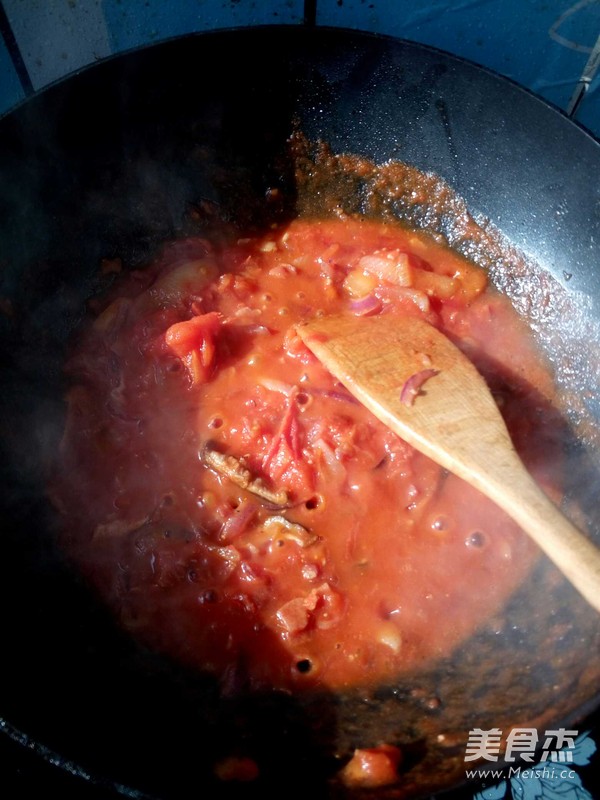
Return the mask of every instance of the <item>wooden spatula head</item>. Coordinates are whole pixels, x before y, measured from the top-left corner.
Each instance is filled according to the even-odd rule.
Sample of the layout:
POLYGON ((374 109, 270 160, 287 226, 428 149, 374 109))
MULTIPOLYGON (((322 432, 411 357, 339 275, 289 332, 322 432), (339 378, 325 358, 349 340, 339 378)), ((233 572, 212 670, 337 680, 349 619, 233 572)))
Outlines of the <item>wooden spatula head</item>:
POLYGON ((333 375, 380 420, 407 442, 481 491, 512 517, 552 560, 594 608, 600 612, 600 553, 593 543, 568 521, 531 478, 515 450, 503 419, 485 381, 471 362, 445 335, 420 318, 387 314, 369 318, 347 316, 316 319, 298 327, 298 333, 307 346, 333 375))

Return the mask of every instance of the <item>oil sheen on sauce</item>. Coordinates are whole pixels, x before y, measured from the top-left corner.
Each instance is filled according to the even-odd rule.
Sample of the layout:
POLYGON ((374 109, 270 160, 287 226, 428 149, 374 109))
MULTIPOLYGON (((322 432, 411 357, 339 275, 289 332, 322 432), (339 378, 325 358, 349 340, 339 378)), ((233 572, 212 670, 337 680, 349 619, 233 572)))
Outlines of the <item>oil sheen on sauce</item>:
POLYGON ((530 570, 538 551, 494 504, 400 440, 358 403, 324 369, 295 334, 296 323, 324 314, 407 315, 425 318, 448 334, 466 351, 490 383, 524 463, 552 496, 560 497, 560 438, 550 410, 552 378, 529 330, 506 299, 488 286, 484 272, 427 237, 387 224, 349 219, 329 221, 296 221, 263 237, 224 243, 195 237, 169 243, 146 269, 121 274, 108 294, 94 305, 95 316, 79 334, 68 361, 67 419, 51 494, 63 518, 63 546, 123 625, 144 644, 185 664, 217 674, 224 689, 342 687, 383 681, 448 654, 500 608, 530 570))

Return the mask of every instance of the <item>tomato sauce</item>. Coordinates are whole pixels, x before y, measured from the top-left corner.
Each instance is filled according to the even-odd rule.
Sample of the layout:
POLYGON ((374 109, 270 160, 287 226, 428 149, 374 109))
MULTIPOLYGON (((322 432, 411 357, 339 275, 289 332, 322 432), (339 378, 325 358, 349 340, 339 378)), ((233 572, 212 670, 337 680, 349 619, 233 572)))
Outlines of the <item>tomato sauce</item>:
POLYGON ((534 475, 556 499, 560 494, 560 440, 547 409, 553 392, 552 377, 528 329, 505 298, 487 286, 486 273, 429 238, 393 225, 352 219, 341 221, 296 221, 265 236, 222 243, 195 237, 170 243, 146 269, 122 274, 107 297, 94 303, 95 317, 78 337, 66 367, 70 379, 67 420, 51 494, 64 519, 63 545, 129 631, 149 646, 177 660, 219 676, 225 691, 252 688, 344 687, 384 681, 449 653, 501 607, 530 569, 538 552, 516 525, 482 495, 411 448, 378 421, 329 375, 296 335, 295 325, 320 314, 409 315, 426 319, 454 338, 483 372, 497 398, 519 452, 534 475))

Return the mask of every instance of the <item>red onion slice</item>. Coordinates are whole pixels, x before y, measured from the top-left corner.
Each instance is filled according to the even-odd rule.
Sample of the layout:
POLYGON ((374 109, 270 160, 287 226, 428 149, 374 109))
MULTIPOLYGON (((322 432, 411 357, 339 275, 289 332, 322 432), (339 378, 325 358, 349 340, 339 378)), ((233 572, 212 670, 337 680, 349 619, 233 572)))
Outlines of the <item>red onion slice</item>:
POLYGON ((402 387, 400 399, 403 404, 407 406, 412 406, 422 387, 425 382, 439 373, 439 370, 431 369, 425 369, 415 373, 409 377, 402 387))
POLYGON ((382 304, 378 297, 371 295, 367 295, 367 296, 358 300, 351 301, 350 306, 351 311, 357 316, 369 316, 377 313, 382 309, 382 304))
POLYGON ((250 523, 256 512, 257 506, 249 501, 245 501, 238 508, 234 509, 231 515, 222 525, 219 535, 220 542, 230 543, 244 532, 250 523))

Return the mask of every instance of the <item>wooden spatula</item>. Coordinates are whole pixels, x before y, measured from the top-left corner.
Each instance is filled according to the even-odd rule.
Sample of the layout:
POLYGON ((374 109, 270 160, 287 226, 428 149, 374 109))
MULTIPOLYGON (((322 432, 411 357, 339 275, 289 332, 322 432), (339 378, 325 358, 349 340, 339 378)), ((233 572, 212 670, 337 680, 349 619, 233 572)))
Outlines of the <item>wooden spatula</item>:
POLYGON ((405 441, 474 486, 510 515, 536 543, 594 608, 600 612, 600 550, 566 519, 530 476, 514 448, 508 431, 486 383, 469 359, 447 338, 431 325, 419 319, 385 315, 376 317, 324 317, 299 326, 298 333, 307 346, 330 372, 370 411, 405 441))

